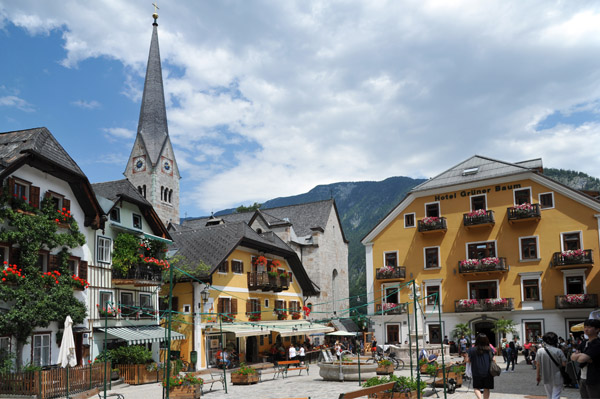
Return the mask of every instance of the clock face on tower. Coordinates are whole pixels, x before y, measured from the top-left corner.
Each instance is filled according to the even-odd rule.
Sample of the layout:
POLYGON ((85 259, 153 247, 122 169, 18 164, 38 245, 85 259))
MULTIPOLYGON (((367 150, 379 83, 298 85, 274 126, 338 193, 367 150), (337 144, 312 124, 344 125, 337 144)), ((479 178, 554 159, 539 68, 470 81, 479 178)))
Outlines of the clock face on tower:
POLYGON ((133 163, 133 171, 136 172, 140 172, 145 170, 146 162, 145 164, 145 159, 142 155, 141 157, 138 157, 134 158, 133 163))
POLYGON ((165 158, 163 157, 161 163, 162 161, 162 168, 163 172, 168 174, 171 175, 172 175, 173 171, 173 165, 172 161, 167 158, 165 158))

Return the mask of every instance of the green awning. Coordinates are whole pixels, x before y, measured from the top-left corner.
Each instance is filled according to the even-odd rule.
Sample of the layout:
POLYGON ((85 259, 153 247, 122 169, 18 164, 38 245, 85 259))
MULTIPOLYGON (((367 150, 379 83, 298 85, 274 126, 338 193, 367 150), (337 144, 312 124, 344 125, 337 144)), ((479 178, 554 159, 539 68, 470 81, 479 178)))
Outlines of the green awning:
MULTIPOLYGON (((226 323, 221 326, 223 333, 234 333, 236 337, 256 336, 265 335, 269 335, 271 331, 266 328, 261 329, 260 326, 255 326, 244 324, 232 324, 226 323)), ((206 333, 220 333, 221 330, 218 325, 214 325, 210 330, 206 330, 206 333)))
POLYGON ((171 242, 173 241, 162 237, 161 237, 147 233, 143 233, 146 238, 154 240, 163 242, 169 244, 173 243, 171 242))
MULTIPOLYGON (((109 339, 125 340, 128 345, 133 345, 157 342, 162 342, 167 341, 167 335, 168 331, 165 328, 155 325, 149 326, 139 326, 117 327, 111 327, 105 328, 109 339)), ((183 340, 186 338, 184 334, 171 330, 171 340, 183 340)), ((98 331, 104 333, 105 329, 104 328, 98 328, 98 331)))
POLYGON ((325 333, 334 331, 335 329, 322 324, 312 323, 306 320, 299 320, 295 321, 283 321, 263 322, 262 325, 274 332, 279 333, 281 337, 308 335, 316 333, 325 333))

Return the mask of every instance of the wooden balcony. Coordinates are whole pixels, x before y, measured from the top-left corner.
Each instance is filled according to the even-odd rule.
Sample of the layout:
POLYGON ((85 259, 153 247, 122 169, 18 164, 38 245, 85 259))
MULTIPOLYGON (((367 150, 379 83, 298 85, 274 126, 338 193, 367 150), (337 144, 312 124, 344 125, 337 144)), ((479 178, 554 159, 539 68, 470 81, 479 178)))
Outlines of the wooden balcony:
POLYGON ((131 285, 140 287, 143 286, 155 286, 161 284, 162 276, 162 267, 154 264, 141 263, 130 268, 128 271, 124 272, 114 269, 112 271, 112 283, 115 285, 131 285))
POLYGON ((511 207, 507 208, 507 214, 509 223, 525 222, 534 221, 539 221, 541 218, 540 204, 524 204, 517 207, 511 207), (521 209, 518 207, 526 207, 529 209, 521 209))
POLYGON ((389 267, 385 267, 376 269, 376 279, 381 280, 404 280, 406 277, 406 268, 403 266, 389 267), (393 271, 388 271, 390 267, 393 271))
POLYGON ((555 305, 556 309, 568 309, 591 308, 596 308, 598 305, 598 294, 573 294, 571 295, 559 295, 555 297, 556 301, 555 305))
POLYGON ((573 268, 590 267, 594 264, 593 257, 593 252, 590 248, 586 250, 583 250, 581 256, 568 256, 565 252, 557 252, 553 254, 552 266, 557 269, 566 269, 573 268))
POLYGON ((490 299, 463 299, 455 301, 455 312, 477 312, 500 311, 510 311, 514 309, 513 298, 492 298, 490 299))
POLYGON ((376 314, 393 315, 397 315, 404 314, 408 311, 408 306, 406 303, 396 304, 386 303, 382 305, 381 303, 376 305, 376 314))
POLYGON ((447 230, 446 217, 440 217, 438 218, 425 218, 418 221, 418 231, 425 234, 436 233, 445 233, 447 230))
POLYGON ((266 272, 248 272, 247 277, 248 291, 255 291, 260 290, 265 291, 280 292, 288 289, 289 283, 287 277, 275 276, 271 276, 266 272))
POLYGON ((472 212, 463 214, 463 223, 465 227, 469 228, 473 228, 491 226, 495 225, 494 212, 490 210, 481 210, 485 213, 481 214, 477 214, 477 211, 472 212))
POLYGON ((506 258, 502 257, 497 258, 499 262, 497 264, 493 263, 486 263, 485 261, 479 260, 479 263, 474 265, 464 264, 464 261, 458 261, 458 267, 459 273, 466 275, 490 274, 501 273, 505 273, 509 271, 509 267, 507 263, 506 258))

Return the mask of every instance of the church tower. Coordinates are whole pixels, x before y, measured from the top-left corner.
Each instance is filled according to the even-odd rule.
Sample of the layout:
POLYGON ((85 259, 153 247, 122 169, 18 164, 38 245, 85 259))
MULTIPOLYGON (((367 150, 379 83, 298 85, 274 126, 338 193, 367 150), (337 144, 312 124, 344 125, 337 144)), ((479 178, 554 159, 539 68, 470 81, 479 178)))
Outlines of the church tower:
POLYGON ((170 222, 179 223, 179 182, 180 176, 169 136, 164 95, 161 65, 157 29, 157 23, 158 13, 153 14, 154 21, 141 107, 136 138, 124 174, 127 178, 152 205, 165 225, 170 222))

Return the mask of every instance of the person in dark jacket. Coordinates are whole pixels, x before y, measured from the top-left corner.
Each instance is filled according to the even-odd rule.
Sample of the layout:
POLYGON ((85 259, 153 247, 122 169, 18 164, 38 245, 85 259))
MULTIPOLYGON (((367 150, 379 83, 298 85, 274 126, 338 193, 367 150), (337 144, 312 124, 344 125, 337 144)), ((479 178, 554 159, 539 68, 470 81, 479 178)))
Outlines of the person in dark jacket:
POLYGON ((512 362, 512 368, 510 371, 515 372, 514 371, 516 355, 515 357, 516 351, 516 347, 513 341, 510 341, 508 345, 506 351, 507 349, 507 355, 506 372, 509 372, 509 367, 512 362))
POLYGON ((483 389, 483 399, 489 399, 490 395, 490 389, 494 389, 494 379, 489 372, 490 365, 494 358, 494 355, 491 350, 489 340, 485 334, 479 334, 476 339, 475 346, 471 348, 467 351, 468 355, 468 360, 471 364, 471 368, 473 379, 473 387, 477 398, 482 399, 481 389, 483 389))

